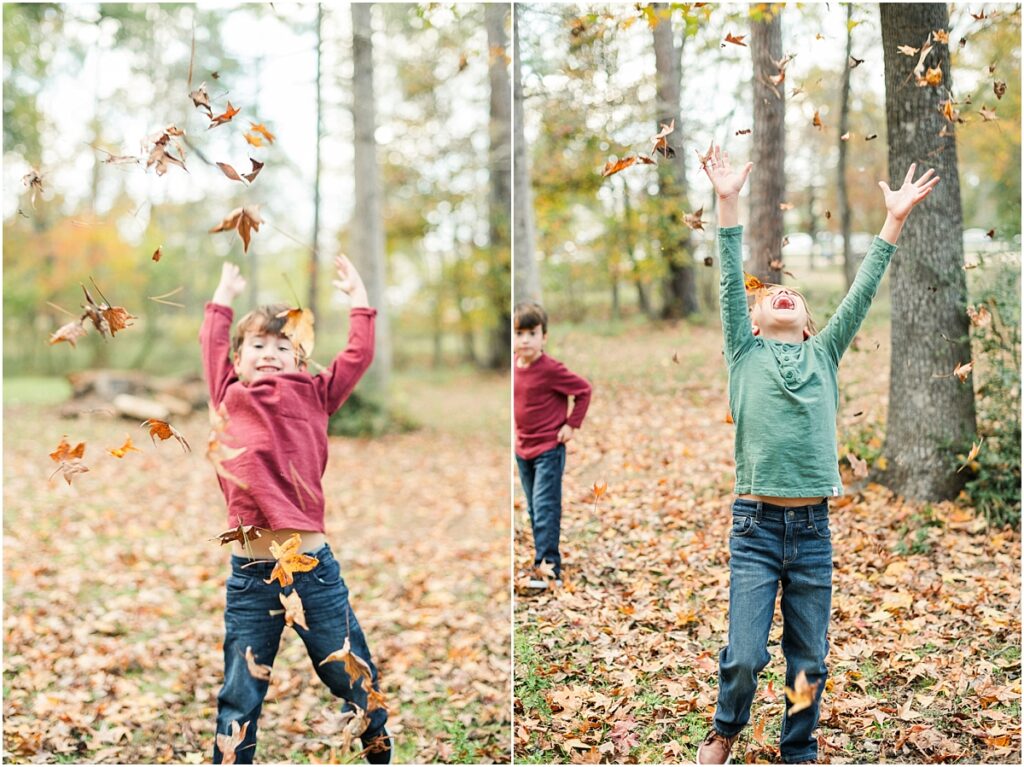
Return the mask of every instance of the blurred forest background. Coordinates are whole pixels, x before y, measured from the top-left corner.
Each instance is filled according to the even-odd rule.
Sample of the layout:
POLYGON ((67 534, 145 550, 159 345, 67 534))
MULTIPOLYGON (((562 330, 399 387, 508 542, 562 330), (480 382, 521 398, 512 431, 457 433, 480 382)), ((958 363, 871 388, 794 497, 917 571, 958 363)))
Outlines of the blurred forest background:
MULTIPOLYGON (((419 376, 507 368, 509 271, 508 63, 501 41, 489 38, 483 5, 381 5, 373 8, 372 75, 356 64, 349 7, 253 4, 218 10, 183 4, 35 5, 4 6, 4 232, 4 376, 51 376, 82 368, 124 367, 164 374, 198 371, 197 328, 225 258, 239 262, 251 290, 235 311, 259 302, 282 301, 314 309, 318 334, 316 361, 325 363, 344 342, 346 307, 330 285, 332 254, 347 251, 361 271, 379 309, 377 373, 419 371, 419 376), (70 319, 52 305, 75 313, 93 278, 110 300, 138 317, 135 326, 112 342, 90 333, 75 349, 64 343, 48 349, 46 337, 70 319), (143 141, 172 123, 182 130, 187 171, 172 165, 163 176, 146 167, 143 141), (234 208, 259 204, 264 223, 245 255, 237 235, 208 233, 234 208), (217 116, 231 103, 240 112, 218 126, 188 97, 203 82, 217 116), (250 156, 266 165, 251 185, 230 180, 214 163, 224 162, 247 174, 250 156), (368 176, 379 173, 376 209, 359 208, 368 176), (359 148, 356 126, 361 114, 372 123, 359 148), (363 164, 368 139, 378 161, 370 174, 363 164), (383 295, 371 285, 375 261, 381 262, 383 295), (149 299, 176 291, 165 299, 184 305, 176 308, 149 299), (255 122, 272 133, 273 142, 251 129, 255 122), (113 156, 142 158, 140 162, 104 162, 113 156), (29 188, 27 174, 40 176, 42 187, 29 188)), ((375 396, 391 391, 377 376, 375 396)))

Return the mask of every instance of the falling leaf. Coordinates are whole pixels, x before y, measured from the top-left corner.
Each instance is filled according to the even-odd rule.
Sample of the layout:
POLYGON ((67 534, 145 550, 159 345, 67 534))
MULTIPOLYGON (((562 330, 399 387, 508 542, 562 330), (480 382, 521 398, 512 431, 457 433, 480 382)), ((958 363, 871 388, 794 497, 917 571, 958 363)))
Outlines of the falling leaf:
POLYGON ((736 131, 735 135, 739 136, 740 135, 746 135, 751 134, 752 130, 752 129, 747 128, 749 129, 741 129, 736 131))
POLYGON ((878 134, 874 133, 865 137, 865 141, 870 141, 876 139, 878 136, 878 134))
POLYGON ((305 360, 311 356, 314 345, 314 325, 315 321, 312 311, 308 309, 296 308, 283 311, 276 315, 278 318, 288 317, 280 332, 292 342, 293 346, 299 353, 300 359, 305 360))
POLYGON ((119 448, 110 448, 106 451, 117 458, 123 458, 129 451, 140 452, 137 448, 133 446, 132 441, 130 436, 126 436, 126 442, 119 448))
POLYGON ((150 258, 155 262, 159 262, 162 256, 162 246, 159 246, 154 252, 150 258))
POLYGON ((657 165, 656 161, 645 155, 637 155, 636 158, 637 162, 648 165, 657 165))
POLYGON ((744 285, 747 293, 757 293, 766 290, 767 286, 756 276, 744 272, 744 285))
POLYGON ((367 711, 373 711, 379 709, 388 709, 386 697, 383 693, 378 690, 371 688, 367 693, 367 711))
POLYGON ((704 265, 707 267, 712 267, 713 265, 713 257, 711 256, 705 256, 704 259, 704 265))
POLYGON ((253 147, 262 147, 263 140, 260 136, 253 134, 247 132, 243 134, 244 139, 253 147))
POLYGON ((848 32, 852 30, 862 22, 850 19, 847 23, 848 32))
POLYGON ((993 81, 993 87, 994 93, 997 99, 1001 99, 1005 93, 1006 89, 1006 83, 1003 81, 993 81))
POLYGON ((285 610, 285 621, 287 626, 292 627, 294 623, 308 631, 309 629, 305 618, 303 604, 297 591, 293 591, 286 596, 284 593, 279 594, 279 598, 285 610))
POLYGON ((252 158, 249 158, 252 166, 252 170, 249 174, 244 174, 244 178, 248 180, 251 184, 254 180, 264 166, 265 163, 259 162, 252 158))
POLYGON ((233 209, 223 220, 220 224, 210 230, 210 233, 214 233, 233 230, 237 230, 239 236, 243 242, 243 251, 247 253, 251 237, 251 231, 259 231, 259 226, 263 221, 259 214, 259 204, 233 209))
POLYGON ((730 410, 727 409, 724 421, 727 424, 734 424, 734 420, 730 410))
POLYGON ((604 495, 607 489, 607 482, 599 484, 595 482, 592 489, 595 499, 599 499, 600 497, 604 495))
POLYGON ((340 661, 344 663, 346 673, 349 677, 350 686, 354 687, 364 679, 363 689, 368 690, 372 688, 372 675, 369 666, 366 661, 351 653, 350 639, 346 637, 343 647, 327 656, 319 665, 322 666, 327 663, 340 661))
POLYGON ((273 143, 275 139, 275 134, 271 133, 262 123, 251 123, 250 121, 251 130, 261 134, 268 142, 273 143))
POLYGON ((692 214, 684 214, 683 219, 683 223, 691 230, 703 230, 703 224, 705 223, 701 219, 703 212, 703 206, 692 214))
POLYGON ((785 685, 784 690, 786 697, 791 704, 786 715, 791 716, 800 711, 809 708, 814 704, 815 696, 821 681, 812 685, 808 682, 805 672, 801 669, 796 678, 794 684, 794 690, 785 685))
POLYGON ((353 703, 349 705, 356 710, 353 712, 345 712, 351 715, 341 733, 341 749, 342 753, 347 752, 351 747, 353 741, 365 732, 369 722, 366 712, 353 703))
POLYGON ((846 132, 840 136, 840 140, 843 141, 847 141, 849 140, 851 135, 850 132, 846 132))
POLYGON ((668 159, 674 158, 675 154, 675 150, 667 144, 667 136, 674 131, 674 117, 669 125, 661 124, 659 133, 651 139, 655 143, 650 153, 652 155, 656 152, 661 154, 668 159))
POLYGON ((84 451, 86 446, 84 442, 80 442, 73 449, 66 440, 66 435, 65 435, 54 452, 50 453, 49 456, 53 461, 58 462, 84 458, 84 451))
POLYGON ((962 466, 958 468, 957 473, 958 473, 968 466, 973 461, 974 461, 979 454, 985 438, 983 437, 976 443, 972 443, 972 447, 968 454, 965 462, 962 466))
POLYGON ((627 156, 616 161, 610 160, 607 162, 602 171, 602 176, 607 177, 619 172, 624 169, 633 165, 637 160, 637 156, 627 156))
POLYGON ((238 721, 234 721, 230 723, 231 735, 218 733, 216 736, 216 744, 221 753, 221 764, 234 764, 236 760, 236 755, 235 750, 242 742, 245 738, 249 722, 245 722, 240 728, 238 721))
POLYGON ((848 65, 850 69, 854 69, 861 64, 864 63, 864 59, 858 59, 852 56, 849 57, 848 65))
POLYGON ((769 269, 776 271, 782 271, 784 267, 783 261, 779 259, 772 259, 769 263, 769 269))
POLYGON ((208 115, 212 120, 212 109, 210 104, 205 81, 195 90, 188 95, 193 100, 195 107, 205 109, 208 115))
POLYGON ((973 362, 969 362, 964 364, 959 364, 958 363, 952 374, 959 379, 961 383, 966 383, 968 376, 971 374, 973 366, 973 362))
POLYGON ((786 203, 784 202, 779 204, 779 209, 782 211, 792 210, 794 208, 794 204, 786 203))
POLYGON ((743 40, 745 39, 745 35, 735 36, 729 33, 725 36, 724 41, 726 43, 731 43, 743 47, 747 47, 743 40))
POLYGON ((710 160, 714 150, 714 142, 713 138, 705 154, 702 155, 697 149, 693 150, 697 153, 700 164, 701 170, 705 170, 707 165, 710 160))
POLYGON ((248 541, 257 539, 262 536, 262 529, 254 525, 245 526, 240 521, 237 527, 223 532, 208 540, 219 540, 221 546, 236 540, 244 544, 248 541))
POLYGON ((31 189, 31 204, 34 209, 35 206, 36 196, 43 193, 43 179, 41 174, 37 171, 33 169, 21 179, 26 188, 31 189))
POLYGON ((982 328, 989 326, 992 321, 992 315, 984 304, 979 304, 977 308, 970 306, 967 307, 967 312, 972 326, 982 328))
POLYGON ((216 164, 228 178, 241 182, 242 178, 232 166, 226 163, 220 162, 216 162, 216 164))
POLYGON ((271 666, 257 663, 253 652, 251 646, 247 646, 245 652, 245 659, 248 671, 253 678, 263 681, 269 681, 272 670, 271 666))
POLYGON ((264 582, 269 584, 276 579, 282 588, 291 585, 294 580, 292 572, 307 572, 316 567, 319 562, 316 557, 300 553, 301 539, 300 534, 295 533, 281 546, 275 541, 270 543, 270 552, 277 561, 269 579, 264 582))
POLYGON ((983 10, 980 13, 976 14, 972 12, 970 13, 971 17, 977 21, 983 20, 989 17, 983 10))
POLYGON ((907 45, 901 45, 897 47, 897 51, 903 55, 912 56, 916 55, 920 49, 907 45))
POLYGON ((75 320, 64 325, 52 334, 49 340, 49 345, 53 345, 66 340, 72 347, 76 347, 76 340, 88 334, 84 326, 82 320, 75 320))
POLYGON ((830 210, 826 210, 825 212, 825 216, 827 220, 830 220, 831 218, 831 214, 830 210))
POLYGON ((164 175, 168 169, 168 164, 179 166, 187 172, 184 149, 177 138, 183 136, 184 132, 172 124, 163 130, 150 137, 144 142, 145 146, 151 145, 146 164, 147 169, 155 164, 158 177, 164 175), (177 157, 168 150, 173 149, 177 151, 177 157))
POLYGON ((948 31, 944 30, 937 30, 932 33, 932 37, 936 42, 949 45, 948 44, 949 39, 948 35, 948 31))
POLYGON ((940 86, 943 80, 943 75, 941 67, 929 67, 926 71, 923 77, 918 79, 917 84, 920 86, 940 86))
POLYGON ((851 467, 856 478, 866 478, 868 474, 867 460, 858 458, 855 454, 847 453, 846 457, 851 467))
POLYGON ((228 101, 226 111, 222 114, 211 118, 211 124, 208 129, 219 126, 232 120, 233 116, 239 113, 240 110, 233 107, 230 101, 228 101))
POLYGON ((816 110, 813 117, 812 121, 812 125, 820 130, 824 130, 824 126, 820 117, 819 111, 816 110))
POLYGON ((152 442, 155 444, 155 438, 158 437, 163 441, 174 437, 181 445, 184 452, 190 452, 191 449, 187 441, 181 433, 167 422, 157 419, 148 419, 141 424, 142 427, 148 427, 152 442))
POLYGON ((222 442, 227 429, 229 421, 226 407, 223 402, 215 409, 210 402, 209 409, 209 414, 211 425, 211 430, 208 440, 206 458, 213 464, 217 475, 235 484, 242 489, 248 489, 248 484, 234 474, 224 466, 224 462, 234 459, 246 452, 247 447, 232 448, 222 442))
POLYGON ((985 107, 981 107, 978 111, 984 122, 994 121, 998 119, 996 115, 995 109, 989 109, 985 107))
POLYGON ((61 473, 66 482, 70 485, 72 476, 78 473, 88 472, 89 470, 79 459, 72 461, 60 461, 57 468, 49 477, 51 480, 57 473, 61 473))
POLYGON ((995 228, 991 229, 986 232, 986 236, 990 239, 994 239, 995 235, 995 228))

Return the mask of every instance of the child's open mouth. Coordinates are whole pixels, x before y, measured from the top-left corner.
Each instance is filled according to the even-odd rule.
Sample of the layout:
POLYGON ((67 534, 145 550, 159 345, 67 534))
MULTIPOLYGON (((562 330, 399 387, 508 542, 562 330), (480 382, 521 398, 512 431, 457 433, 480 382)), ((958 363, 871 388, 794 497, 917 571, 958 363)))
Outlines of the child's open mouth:
POLYGON ((772 308, 775 309, 794 310, 796 308, 795 301, 788 294, 781 294, 775 298, 772 304, 772 308))
POLYGON ((266 373, 268 372, 272 373, 274 372, 278 372, 279 368, 272 366, 261 366, 257 367, 257 371, 266 373))

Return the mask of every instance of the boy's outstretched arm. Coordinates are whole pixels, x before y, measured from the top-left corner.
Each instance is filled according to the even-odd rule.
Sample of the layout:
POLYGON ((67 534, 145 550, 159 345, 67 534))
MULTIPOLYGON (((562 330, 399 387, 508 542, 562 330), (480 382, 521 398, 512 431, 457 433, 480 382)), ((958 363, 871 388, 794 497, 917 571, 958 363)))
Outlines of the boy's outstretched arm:
POLYGON ((900 188, 894 191, 883 180, 878 183, 883 192, 887 215, 879 234, 873 242, 859 269, 849 291, 832 317, 819 335, 821 343, 825 344, 837 365, 859 329, 876 294, 879 284, 896 249, 896 243, 906 220, 913 208, 927 197, 941 179, 934 175, 934 169, 929 169, 917 181, 913 179, 917 164, 911 164, 900 188))
POLYGON ((213 405, 218 405, 223 398, 226 387, 233 375, 234 370, 230 355, 230 330, 233 314, 231 303, 246 288, 246 282, 235 264, 227 262, 223 265, 220 281, 211 300, 206 306, 203 323, 199 335, 202 352, 204 374, 213 405))
POLYGON ((738 197, 754 164, 748 162, 743 168, 736 170, 731 167, 728 155, 718 146, 713 146, 711 155, 704 164, 703 169, 714 186, 718 199, 719 229, 717 235, 719 249, 721 277, 720 286, 720 299, 726 359, 729 364, 733 363, 753 342, 742 269, 742 229, 739 225, 738 197))
POLYGON ((348 346, 333 360, 326 373, 317 378, 324 381, 323 398, 325 409, 329 414, 337 410, 350 394, 373 360, 375 339, 374 334, 374 319, 377 311, 370 306, 367 291, 361 277, 355 267, 345 255, 335 257, 337 278, 333 283, 339 291, 349 296, 351 303, 348 346))

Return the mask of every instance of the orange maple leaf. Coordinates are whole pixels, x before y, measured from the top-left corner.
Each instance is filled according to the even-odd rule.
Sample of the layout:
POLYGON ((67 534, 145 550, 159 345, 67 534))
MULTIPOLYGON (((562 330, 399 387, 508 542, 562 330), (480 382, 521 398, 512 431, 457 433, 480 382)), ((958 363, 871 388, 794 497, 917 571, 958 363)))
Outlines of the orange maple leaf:
POLYGON ((155 444, 155 438, 158 437, 162 440, 166 440, 173 437, 181 444, 184 452, 190 452, 190 445, 181 433, 167 422, 157 419, 148 419, 141 424, 142 427, 148 427, 152 442, 155 444))
POLYGON ((346 637, 343 647, 327 656, 319 665, 323 665, 330 662, 343 662, 352 687, 364 679, 367 681, 363 686, 364 691, 372 689, 372 675, 369 666, 366 661, 351 653, 350 639, 346 637))
POLYGON ((86 446, 84 442, 80 442, 73 449, 66 440, 66 434, 62 439, 55 451, 49 454, 50 458, 56 462, 78 459, 84 458, 84 451, 86 446))
POLYGON ((233 107, 230 101, 228 101, 226 111, 222 114, 211 118, 211 125, 207 127, 209 129, 225 123, 231 121, 234 115, 238 114, 240 110, 233 107))
POLYGON ((252 134, 247 132, 243 134, 243 136, 247 143, 256 148, 262 147, 263 140, 260 136, 252 134))
POLYGON ((747 293, 757 293, 767 289, 767 285, 754 275, 744 272, 744 286, 747 293))
POLYGON ((735 36, 728 32, 724 39, 724 43, 731 43, 743 47, 747 47, 745 42, 743 42, 745 35, 735 36))
POLYGON ((259 231, 259 226, 263 221, 259 214, 259 205, 253 205, 234 209, 218 225, 211 229, 209 233, 214 233, 233 230, 237 230, 239 236, 243 242, 243 251, 247 253, 252 231, 259 231))
POLYGON ((309 631, 308 626, 305 619, 304 608, 298 592, 293 591, 287 595, 283 593, 279 594, 280 600, 284 608, 285 612, 284 618, 287 626, 293 626, 294 623, 309 631))
POLYGON ((300 553, 301 535, 295 532, 283 545, 279 545, 275 542, 271 542, 270 551, 277 561, 269 579, 264 582, 269 584, 276 579, 282 587, 286 587, 294 583, 293 572, 307 572, 316 567, 319 563, 318 559, 312 556, 300 553))
POLYGON ((784 689, 785 695, 791 705, 787 712, 789 716, 808 708, 814 703, 815 695, 820 684, 820 681, 811 686, 806 677, 806 674, 802 669, 798 674, 794 682, 794 688, 792 689, 787 686, 784 689))
POLYGON ((132 441, 130 436, 126 436, 126 442, 119 448, 111 448, 106 451, 117 458, 123 458, 129 451, 140 452, 137 448, 133 446, 132 441))
POLYGON ((276 135, 271 132, 261 123, 254 123, 250 122, 251 130, 260 133, 268 142, 273 143, 276 135))
POLYGON ((637 162, 637 156, 627 156, 616 161, 608 160, 602 171, 602 176, 606 177, 613 175, 626 168, 631 166, 637 162))
POLYGON ((249 722, 245 722, 240 728, 238 721, 233 721, 230 725, 231 734, 225 734, 217 733, 216 738, 217 747, 221 752, 221 764, 234 764, 236 760, 236 755, 235 750, 245 738, 249 722))
POLYGON ((311 310, 300 308, 284 310, 275 316, 279 318, 285 317, 286 321, 280 332, 292 342, 294 348, 298 351, 300 360, 304 361, 311 356, 314 345, 315 334, 314 329, 315 318, 311 310))

